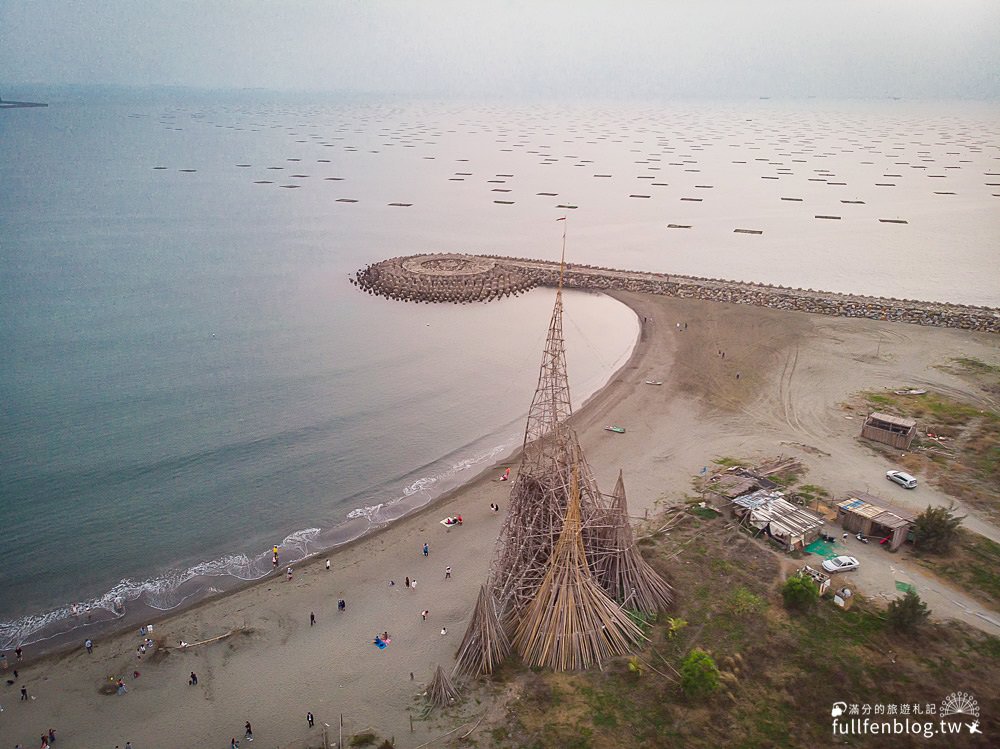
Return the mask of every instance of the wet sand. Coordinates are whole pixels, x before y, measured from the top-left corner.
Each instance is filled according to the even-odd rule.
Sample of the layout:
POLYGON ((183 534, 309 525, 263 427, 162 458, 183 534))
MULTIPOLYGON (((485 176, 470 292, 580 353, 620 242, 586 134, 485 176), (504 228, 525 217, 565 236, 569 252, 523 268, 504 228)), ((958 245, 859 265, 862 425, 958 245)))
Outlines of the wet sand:
MULTIPOLYGON (((0 735, 7 744, 35 745, 44 729, 56 728, 60 747, 152 747, 225 746, 251 720, 258 745, 292 747, 310 735, 318 746, 323 722, 331 724, 333 739, 342 712, 346 736, 367 728, 396 737, 396 747, 414 747, 448 730, 417 719, 412 734, 409 720, 423 705, 414 699, 439 663, 449 670, 479 589, 486 577, 501 519, 488 506, 495 501, 505 511, 510 484, 495 481, 505 466, 501 464, 422 511, 328 556, 297 566, 289 583, 283 573, 164 619, 154 630, 169 645, 213 638, 235 629, 246 630, 223 640, 153 658, 136 659, 139 636, 131 631, 97 640, 92 656, 82 648, 34 661, 28 648, 17 685, 1 687, 0 735), (100 693, 110 675, 124 676, 129 692, 121 697, 100 693), (392 642, 384 651, 372 645, 373 636, 387 630, 392 642), (440 519, 462 513, 462 527, 444 528, 440 519), (317 728, 308 730, 305 712, 315 713, 317 728), (36 699, 18 701, 21 684, 36 699), (198 673, 198 686, 187 685, 191 671, 198 673), (406 576, 417 581, 416 589, 403 586, 406 576), (339 598, 346 600, 346 612, 336 610, 339 598), (426 559, 420 549, 426 541, 431 551, 426 559)), ((601 488, 610 491, 619 468, 623 468, 632 515, 639 517, 684 499, 701 467, 722 456, 760 458, 781 454, 799 456, 809 468, 808 481, 836 493, 866 486, 891 501, 917 508, 947 499, 929 485, 909 494, 884 484, 885 462, 857 440, 860 423, 846 419, 838 405, 859 390, 907 386, 937 388, 953 394, 972 394, 963 380, 933 366, 962 355, 998 363, 1000 340, 989 334, 822 316, 701 301, 616 293, 645 323, 631 360, 573 418, 601 488), (625 426, 626 434, 604 432, 606 423, 625 426), (663 380, 662 387, 643 384, 646 379, 663 380)))

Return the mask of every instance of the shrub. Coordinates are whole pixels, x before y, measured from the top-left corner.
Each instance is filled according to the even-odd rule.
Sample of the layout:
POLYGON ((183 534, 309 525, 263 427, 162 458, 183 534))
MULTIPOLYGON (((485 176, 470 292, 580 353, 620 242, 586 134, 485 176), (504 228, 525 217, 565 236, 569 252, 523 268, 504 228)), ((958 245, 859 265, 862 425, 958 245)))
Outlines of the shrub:
POLYGON ((819 596, 819 588, 815 581, 804 575, 795 575, 787 579, 782 589, 782 594, 785 606, 790 610, 805 611, 815 604, 819 596))
POLYGON ((368 731, 356 734, 349 740, 349 745, 352 747, 360 747, 369 746, 375 743, 378 738, 374 732, 368 731))
POLYGON ((919 549, 935 553, 945 553, 949 551, 957 537, 959 528, 966 516, 956 516, 954 512, 954 502, 947 507, 929 507, 917 517, 914 524, 915 546, 919 549))
POLYGON ((914 630, 927 619, 930 613, 926 605, 915 591, 909 590, 902 598, 898 598, 890 602, 887 611, 887 620, 890 626, 898 631, 909 632, 914 630))
POLYGON ((688 697, 705 697, 718 689, 720 673, 712 657, 705 651, 695 647, 682 662, 680 669, 682 690, 688 697))

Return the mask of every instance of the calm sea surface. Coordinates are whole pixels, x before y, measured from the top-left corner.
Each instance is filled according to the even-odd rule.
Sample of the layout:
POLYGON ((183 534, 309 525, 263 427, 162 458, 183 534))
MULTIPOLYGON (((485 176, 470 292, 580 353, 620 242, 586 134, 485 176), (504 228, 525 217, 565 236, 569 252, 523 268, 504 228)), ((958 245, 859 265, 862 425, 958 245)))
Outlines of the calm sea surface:
MULTIPOLYGON (((477 251, 555 259, 564 215, 568 215, 570 261, 883 295, 1000 306, 1000 109, 977 103, 777 103, 556 106, 350 103, 278 104, 249 100, 225 105, 68 104, 0 112, 0 515, 7 551, 0 560, 0 648, 59 636, 85 621, 113 619, 116 599, 134 616, 169 607, 270 571, 269 547, 280 543, 283 563, 355 536, 463 482, 519 445, 552 302, 551 290, 480 306, 405 305, 361 294, 347 282, 351 272, 386 256, 432 251, 477 251)), ((566 339, 576 406, 628 357, 639 327, 630 311, 604 296, 568 293, 566 339)))

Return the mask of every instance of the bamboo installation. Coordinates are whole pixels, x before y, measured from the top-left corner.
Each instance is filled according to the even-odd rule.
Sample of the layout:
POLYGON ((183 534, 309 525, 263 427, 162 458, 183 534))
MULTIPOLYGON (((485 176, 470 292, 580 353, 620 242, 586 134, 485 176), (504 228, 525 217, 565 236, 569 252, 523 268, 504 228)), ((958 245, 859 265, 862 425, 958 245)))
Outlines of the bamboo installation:
POLYGON ((443 708, 453 703, 459 697, 459 691, 440 664, 438 665, 428 687, 426 694, 428 700, 433 707, 443 708))
POLYGON ((672 604, 672 591, 669 585, 643 558, 636 545, 633 532, 628 517, 628 510, 623 478, 621 470, 612 496, 610 513, 614 516, 609 524, 612 531, 611 551, 600 559, 603 568, 600 573, 606 591, 616 600, 624 602, 626 606, 652 616, 672 604))
POLYGON ((609 598, 595 580, 588 564, 584 547, 580 511, 580 494, 577 476, 574 470, 565 521, 549 563, 546 575, 520 621, 514 634, 513 647, 528 665, 564 670, 574 670, 602 664, 607 658, 628 653, 633 644, 645 639, 642 632, 625 611, 609 598))
POLYGON ((493 673, 496 668, 510 653, 510 642, 501 624, 497 613, 495 601, 484 585, 480 590, 472 620, 459 648, 455 672, 469 674, 493 673))
POLYGON ((560 282, 551 316, 537 385, 526 424, 522 461, 512 485, 508 512, 504 520, 490 574, 459 649, 455 673, 471 676, 491 673, 513 646, 527 661, 559 668, 583 668, 625 651, 643 636, 623 609, 627 606, 651 614, 670 603, 670 589, 640 557, 630 528, 623 487, 619 497, 606 498, 601 493, 574 431, 568 424, 572 411, 566 366, 562 319, 562 286, 560 282))

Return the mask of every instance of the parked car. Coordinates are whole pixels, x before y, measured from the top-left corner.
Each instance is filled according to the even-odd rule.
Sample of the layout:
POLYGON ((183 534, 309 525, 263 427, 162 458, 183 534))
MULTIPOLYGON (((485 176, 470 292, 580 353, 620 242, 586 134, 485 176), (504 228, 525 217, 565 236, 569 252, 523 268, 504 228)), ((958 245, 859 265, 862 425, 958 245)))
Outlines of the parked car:
POLYGON ((840 556, 825 560, 822 564, 824 570, 831 573, 842 572, 854 570, 859 567, 859 562, 856 558, 848 556, 840 556))
POLYGON ((910 489, 916 488, 917 484, 916 478, 905 472, 895 470, 891 470, 886 473, 887 479, 896 483, 905 488, 910 489))

